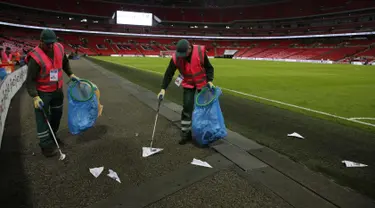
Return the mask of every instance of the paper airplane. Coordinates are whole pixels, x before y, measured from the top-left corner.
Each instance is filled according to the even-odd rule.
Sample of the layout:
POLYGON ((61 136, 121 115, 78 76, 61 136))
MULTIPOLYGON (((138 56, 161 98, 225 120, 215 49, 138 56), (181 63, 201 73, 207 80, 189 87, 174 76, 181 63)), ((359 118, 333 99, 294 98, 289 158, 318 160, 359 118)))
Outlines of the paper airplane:
POLYGON ((346 160, 343 160, 342 163, 345 163, 346 167, 367 167, 368 165, 360 163, 358 163, 346 160))
POLYGON ((121 183, 120 179, 117 174, 117 173, 110 169, 109 168, 109 173, 106 175, 108 176, 113 179, 114 179, 120 183, 121 183))
POLYGON ((89 170, 92 175, 96 178, 99 176, 100 176, 100 175, 104 169, 104 167, 100 167, 96 168, 90 168, 89 170))
POLYGON ((152 148, 152 149, 149 147, 142 147, 142 157, 147 157, 162 151, 164 149, 160 148, 152 148))
POLYGON ((291 134, 289 134, 286 136, 299 138, 301 139, 304 139, 304 137, 299 134, 295 132, 291 134))
POLYGON ((191 163, 191 164, 204 167, 212 168, 213 167, 206 162, 201 160, 199 160, 194 158, 192 162, 191 163))

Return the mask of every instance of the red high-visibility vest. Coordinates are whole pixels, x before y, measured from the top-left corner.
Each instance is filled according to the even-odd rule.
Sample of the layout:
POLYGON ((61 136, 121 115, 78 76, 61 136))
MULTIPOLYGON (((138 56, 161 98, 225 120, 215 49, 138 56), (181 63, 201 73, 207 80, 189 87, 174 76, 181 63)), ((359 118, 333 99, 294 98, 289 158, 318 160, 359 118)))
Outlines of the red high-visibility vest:
POLYGON ((1 62, 4 63, 9 63, 7 62, 12 61, 12 55, 10 52, 9 57, 5 52, 4 50, 1 54, 1 62))
POLYGON ((182 76, 183 76, 182 87, 191 89, 196 87, 197 89, 201 89, 205 86, 207 85, 206 74, 204 67, 204 58, 205 46, 197 45, 193 45, 193 49, 192 51, 190 64, 185 58, 176 58, 175 52, 172 56, 173 61, 182 76))
MULTIPOLYGON (((34 59, 39 65, 41 69, 36 81, 37 83, 37 90, 44 92, 52 92, 63 87, 63 71, 62 69, 63 65, 64 47, 59 43, 53 43, 54 57, 52 61, 39 46, 35 47, 28 55, 34 59), (50 81, 50 73, 53 69, 58 70, 58 81, 50 81)), ((28 61, 28 58, 25 59, 28 61)))

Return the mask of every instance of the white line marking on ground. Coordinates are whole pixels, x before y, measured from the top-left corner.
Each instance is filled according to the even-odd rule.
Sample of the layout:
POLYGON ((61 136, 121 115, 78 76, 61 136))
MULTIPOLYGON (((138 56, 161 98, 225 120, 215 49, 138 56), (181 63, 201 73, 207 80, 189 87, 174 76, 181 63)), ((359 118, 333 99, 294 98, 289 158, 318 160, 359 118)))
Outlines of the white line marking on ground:
POLYGON ((349 118, 349 120, 375 120, 375 118, 369 117, 356 117, 352 118, 349 118))
MULTIPOLYGON (((259 99, 274 103, 300 109, 303 110, 316 113, 317 114, 325 115, 326 116, 335 118, 352 122, 364 125, 369 126, 375 127, 375 124, 359 121, 357 121, 361 119, 355 118, 348 118, 320 111, 307 108, 291 104, 279 101, 266 98, 250 94, 238 91, 225 88, 221 87, 221 89, 235 93, 242 95, 259 99)), ((130 67, 138 70, 142 70, 158 74, 164 75, 164 73, 159 72, 147 69, 141 69, 134 66, 128 65, 126 66, 130 66, 130 67)), ((375 120, 375 118, 371 119, 367 119, 367 120, 375 120)), ((362 120, 366 120, 366 119, 362 119, 362 120)))
POLYGON ((353 122, 369 126, 375 127, 375 124, 365 122, 339 116, 332 114, 320 111, 307 108, 291 104, 279 101, 266 98, 250 94, 238 91, 225 88, 220 88, 224 90, 225 90, 242 95, 255 98, 262 100, 268 101, 269 102, 276 103, 282 105, 300 109, 307 111, 312 112, 330 117, 353 122))

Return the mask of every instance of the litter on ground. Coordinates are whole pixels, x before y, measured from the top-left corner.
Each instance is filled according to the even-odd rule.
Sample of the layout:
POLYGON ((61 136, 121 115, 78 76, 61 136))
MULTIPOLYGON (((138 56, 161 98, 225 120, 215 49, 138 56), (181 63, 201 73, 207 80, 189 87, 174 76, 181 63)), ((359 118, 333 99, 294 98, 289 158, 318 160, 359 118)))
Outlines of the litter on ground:
POLYGON ((104 169, 104 167, 98 167, 94 168, 90 168, 89 170, 92 175, 96 178, 99 176, 100 176, 100 175, 104 169))
POLYGON ((360 163, 352 162, 354 161, 343 160, 342 163, 343 163, 347 166, 345 167, 367 167, 368 165, 360 163))
POLYGON ((304 139, 304 137, 299 134, 295 132, 290 134, 289 134, 286 136, 299 138, 301 139, 304 139))
POLYGON ((212 168, 212 166, 206 162, 201 160, 197 159, 194 158, 192 162, 191 163, 191 164, 204 167, 212 168))
POLYGON ((120 183, 121 183, 120 179, 115 171, 114 171, 110 169, 109 168, 109 173, 106 175, 109 177, 113 179, 114 179, 120 183))

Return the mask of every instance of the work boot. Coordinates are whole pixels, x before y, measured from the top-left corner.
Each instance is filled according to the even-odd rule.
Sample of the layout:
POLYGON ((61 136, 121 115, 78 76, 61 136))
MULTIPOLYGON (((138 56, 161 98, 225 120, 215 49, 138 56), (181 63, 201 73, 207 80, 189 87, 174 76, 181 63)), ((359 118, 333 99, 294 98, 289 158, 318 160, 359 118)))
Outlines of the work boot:
POLYGON ((42 154, 46 157, 52 157, 56 155, 57 155, 58 152, 56 147, 54 146, 50 147, 43 147, 41 148, 42 154))
POLYGON ((191 133, 186 134, 182 133, 181 138, 179 142, 180 145, 183 145, 192 140, 192 136, 191 133))

